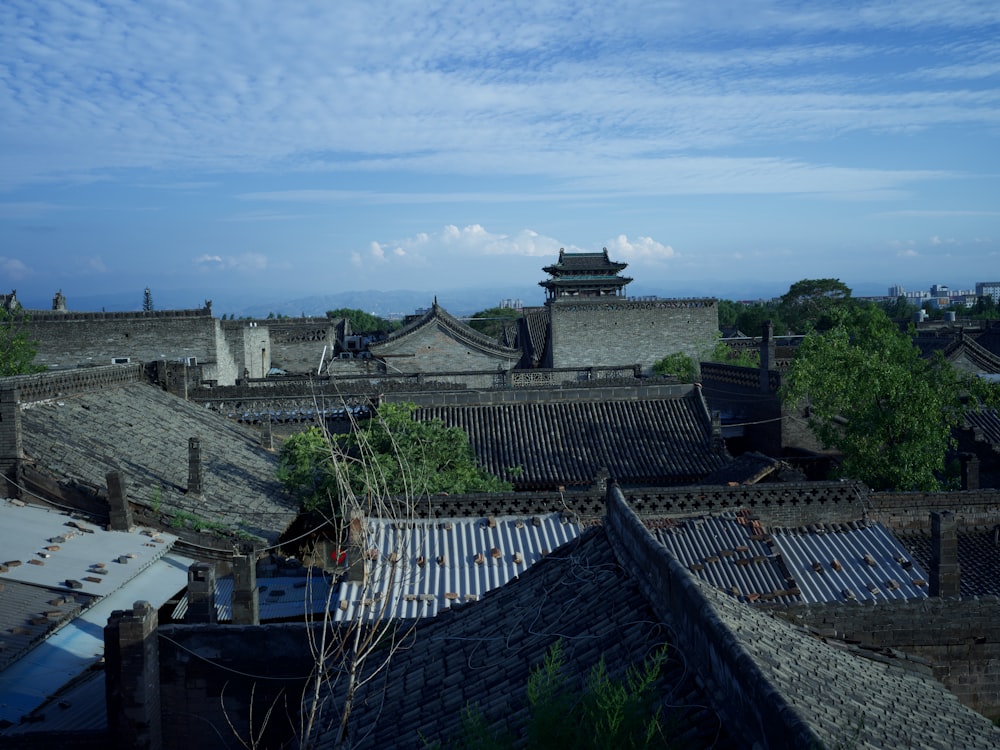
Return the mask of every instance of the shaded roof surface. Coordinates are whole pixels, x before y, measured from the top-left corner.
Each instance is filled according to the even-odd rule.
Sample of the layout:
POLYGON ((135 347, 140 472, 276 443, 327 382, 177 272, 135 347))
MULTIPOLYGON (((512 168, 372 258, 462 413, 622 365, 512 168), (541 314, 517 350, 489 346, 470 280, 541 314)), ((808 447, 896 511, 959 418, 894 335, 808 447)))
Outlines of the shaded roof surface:
POLYGON ((697 581, 710 605, 765 677, 779 691, 786 702, 807 722, 826 747, 877 748, 903 747, 924 748, 996 748, 1000 742, 1000 731, 985 717, 962 705, 957 697, 927 673, 911 668, 911 662, 886 658, 868 658, 860 650, 817 638, 806 630, 780 620, 765 610, 749 607, 704 583, 697 581))
POLYGON ((622 484, 681 484, 697 481, 730 461, 728 455, 712 452, 710 418, 701 396, 694 390, 679 398, 506 404, 471 406, 437 406, 420 408, 414 413, 417 419, 437 419, 466 431, 478 461, 487 471, 523 487, 591 484, 603 468, 622 484))
POLYGON ((976 411, 964 413, 963 417, 965 424, 970 428, 977 431, 982 436, 985 441, 996 446, 1000 446, 1000 411, 993 409, 987 409, 983 408, 976 411))
MULTIPOLYGON (((957 535, 957 554, 961 573, 960 586, 960 593, 962 597, 990 595, 1000 595, 1000 533, 992 529, 974 531, 959 531, 957 535)), ((900 542, 920 565, 926 570, 930 570, 932 544, 930 531, 898 532, 900 542)))
MULTIPOLYGON (((669 627, 660 622, 642 595, 617 562, 603 528, 592 528, 531 568, 515 580, 486 594, 479 602, 444 613, 418 626, 410 643, 390 660, 387 670, 362 686, 351 714, 353 748, 409 748, 422 746, 421 736, 430 742, 449 739, 447 734, 460 725, 462 710, 477 703, 489 722, 512 728, 526 721, 525 687, 531 671, 556 641, 561 641, 567 674, 585 675, 603 656, 610 672, 618 676, 628 664, 641 663, 660 646, 673 643, 669 627)), ((672 735, 682 747, 714 747, 720 750, 740 746, 726 732, 695 679, 695 674, 678 650, 671 648, 658 694, 665 707, 677 707, 680 728, 672 735)), ((318 747, 334 747, 332 731, 321 739, 318 747)))
POLYGON ((23 449, 28 460, 58 479, 66 478, 106 493, 106 473, 119 468, 124 473, 126 494, 131 501, 171 515, 179 511, 273 542, 297 516, 297 504, 284 495, 276 478, 277 456, 262 449, 257 434, 209 410, 144 383, 133 383, 113 388, 69 395, 63 398, 22 405, 23 449), (200 437, 203 472, 203 499, 188 496, 188 439, 200 437))

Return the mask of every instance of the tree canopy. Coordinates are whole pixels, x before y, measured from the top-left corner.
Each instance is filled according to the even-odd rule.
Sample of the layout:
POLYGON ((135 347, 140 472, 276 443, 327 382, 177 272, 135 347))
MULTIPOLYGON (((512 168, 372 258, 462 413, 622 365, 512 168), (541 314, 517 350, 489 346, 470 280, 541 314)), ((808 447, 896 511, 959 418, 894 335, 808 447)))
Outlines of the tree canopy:
POLYGON ((439 420, 420 421, 413 419, 414 404, 383 403, 372 418, 348 434, 334 438, 314 426, 287 439, 280 450, 278 476, 287 491, 299 498, 305 510, 323 509, 332 506, 335 512, 344 493, 353 492, 355 496, 403 496, 416 497, 439 493, 490 492, 511 489, 511 485, 486 472, 477 464, 466 433, 459 428, 447 427, 439 420))
POLYGON ((34 359, 37 353, 37 343, 29 337, 27 332, 19 323, 27 318, 18 319, 5 310, 0 309, 0 377, 44 371, 44 367, 34 364, 34 359))
POLYGON ((857 305, 830 312, 832 327, 808 334, 799 347, 783 387, 783 399, 790 404, 808 403, 810 426, 823 444, 843 452, 842 475, 864 481, 875 490, 938 490, 945 467, 946 454, 952 443, 952 428, 958 425, 966 408, 977 408, 976 396, 995 400, 996 388, 979 379, 958 372, 939 355, 925 360, 909 338, 875 305, 857 305), (966 402, 962 397, 972 394, 973 398, 966 402))
POLYGON ((493 307, 474 313, 468 323, 470 327, 494 339, 499 339, 504 325, 507 321, 519 319, 522 314, 520 310, 512 308, 493 307))
POLYGON ((802 334, 813 328, 824 329, 833 324, 833 313, 851 298, 851 289, 838 279, 826 279, 803 279, 791 285, 788 292, 782 296, 779 307, 782 321, 795 333, 802 334))
POLYGON ((352 334, 368 334, 382 332, 391 332, 399 326, 398 322, 392 321, 358 309, 350 308, 339 308, 325 312, 328 319, 346 318, 350 323, 352 334))

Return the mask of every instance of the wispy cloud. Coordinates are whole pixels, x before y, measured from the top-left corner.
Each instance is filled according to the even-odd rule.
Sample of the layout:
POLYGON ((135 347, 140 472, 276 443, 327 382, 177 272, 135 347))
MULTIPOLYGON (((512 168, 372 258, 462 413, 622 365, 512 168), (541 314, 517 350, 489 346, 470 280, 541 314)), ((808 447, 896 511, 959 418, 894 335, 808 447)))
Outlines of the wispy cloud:
POLYGON ((197 270, 209 272, 220 271, 258 272, 266 271, 269 267, 269 261, 265 255, 257 253, 246 253, 236 256, 230 255, 204 254, 197 257, 192 261, 197 270))
POLYGON ((21 259, 0 256, 0 269, 7 278, 13 281, 18 281, 26 278, 32 274, 31 270, 21 259))

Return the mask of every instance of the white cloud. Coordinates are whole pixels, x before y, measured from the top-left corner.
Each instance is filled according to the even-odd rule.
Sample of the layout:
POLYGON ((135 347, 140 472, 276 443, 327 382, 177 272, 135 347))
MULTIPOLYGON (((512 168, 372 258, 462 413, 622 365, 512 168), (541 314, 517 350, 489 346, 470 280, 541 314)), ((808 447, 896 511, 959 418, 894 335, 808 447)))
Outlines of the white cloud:
POLYGON ((671 246, 663 244, 650 237, 639 236, 630 241, 625 234, 621 234, 606 244, 612 258, 621 257, 626 259, 645 260, 661 260, 676 257, 677 253, 671 246))
POLYGON ((208 271, 214 271, 261 272, 269 269, 268 259, 265 255, 257 253, 245 253, 237 256, 227 256, 204 254, 194 259, 193 263, 199 270, 208 271))
POLYGON ((33 273, 28 266, 19 259, 0 256, 0 271, 10 279, 16 281, 26 278, 33 273))

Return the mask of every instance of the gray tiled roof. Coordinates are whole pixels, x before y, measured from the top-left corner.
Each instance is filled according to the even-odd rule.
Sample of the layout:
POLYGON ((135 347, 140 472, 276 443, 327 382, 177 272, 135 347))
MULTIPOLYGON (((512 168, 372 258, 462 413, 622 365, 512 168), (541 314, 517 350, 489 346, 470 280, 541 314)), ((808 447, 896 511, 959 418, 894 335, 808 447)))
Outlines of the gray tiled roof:
POLYGON ((405 338, 417 330, 432 325, 439 325, 448 330, 460 340, 477 349, 506 357, 510 357, 518 354, 517 350, 503 345, 498 341, 472 328, 446 311, 435 301, 432 306, 424 315, 390 334, 385 339, 369 344, 369 351, 376 356, 391 344, 405 338))
POLYGON ((780 620, 765 611, 751 608, 700 582, 706 599, 763 675, 818 736, 826 747, 879 748, 909 747, 948 750, 955 748, 994 748, 1000 746, 1000 733, 987 718, 960 704, 958 698, 929 674, 908 669, 891 659, 868 658, 857 651, 815 637, 803 629, 780 620))
MULTIPOLYGON (((627 664, 640 663, 661 645, 674 643, 668 626, 660 622, 634 584, 617 563, 603 528, 593 528, 536 564, 517 579, 488 593, 476 604, 448 611, 418 626, 406 647, 395 654, 385 671, 361 687, 351 715, 352 748, 410 748, 423 746, 421 737, 431 742, 446 739, 459 729, 463 708, 477 704, 491 723, 513 729, 527 718, 525 688, 531 669, 539 663, 553 642, 562 641, 566 675, 585 676, 602 656, 613 675, 621 672, 627 664)), ((680 651, 670 647, 670 658, 663 671, 660 699, 667 713, 676 706, 680 722, 673 735, 681 747, 714 747, 721 750, 739 745, 728 735, 695 680, 694 673, 680 651)), ((332 730, 320 740, 319 747, 334 747, 332 730)))
POLYGON ((993 409, 982 408, 975 411, 966 412, 963 417, 966 426, 976 431, 977 435, 981 435, 983 440, 1000 449, 1000 411, 993 409))
POLYGON ((683 484, 696 482, 729 461, 728 455, 714 452, 711 445, 711 423, 705 404, 696 390, 682 397, 632 400, 423 407, 414 412, 417 419, 439 419, 449 426, 460 427, 467 433, 479 463, 489 472, 511 481, 518 488, 590 485, 603 468, 622 484, 683 484))
POLYGON ((296 503, 284 496, 276 478, 277 456, 262 449, 257 434, 204 408, 143 383, 132 383, 113 388, 75 394, 22 406, 23 444, 27 462, 58 480, 66 479, 106 494, 106 474, 118 468, 124 473, 127 497, 134 502, 164 514, 183 512, 272 542, 297 517, 296 503), (199 437, 203 464, 203 499, 188 496, 188 439, 199 437))

